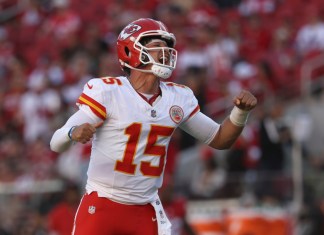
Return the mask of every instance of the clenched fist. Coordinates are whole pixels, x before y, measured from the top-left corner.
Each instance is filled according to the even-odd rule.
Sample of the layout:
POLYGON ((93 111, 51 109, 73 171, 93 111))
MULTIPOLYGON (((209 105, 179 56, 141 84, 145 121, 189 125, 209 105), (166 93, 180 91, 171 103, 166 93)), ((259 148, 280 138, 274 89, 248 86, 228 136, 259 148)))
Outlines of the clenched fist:
POLYGON ((71 134, 71 139, 74 141, 79 142, 84 144, 91 140, 91 139, 96 131, 103 123, 103 121, 93 124, 85 123, 79 126, 76 126, 73 130, 71 134))
POLYGON ((234 105, 240 109, 245 111, 249 111, 253 109, 257 104, 257 100, 255 96, 248 91, 244 90, 240 92, 240 94, 235 97, 234 97, 233 101, 234 105))

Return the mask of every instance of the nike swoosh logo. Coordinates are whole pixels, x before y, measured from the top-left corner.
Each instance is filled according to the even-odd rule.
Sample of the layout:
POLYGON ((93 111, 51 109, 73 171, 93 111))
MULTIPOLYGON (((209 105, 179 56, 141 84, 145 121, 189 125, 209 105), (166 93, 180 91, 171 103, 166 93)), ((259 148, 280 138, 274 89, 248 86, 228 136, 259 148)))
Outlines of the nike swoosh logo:
POLYGON ((152 216, 152 220, 154 223, 157 219, 158 218, 153 218, 152 216))
POLYGON ((91 89, 93 88, 93 85, 90 85, 87 83, 88 88, 91 89))

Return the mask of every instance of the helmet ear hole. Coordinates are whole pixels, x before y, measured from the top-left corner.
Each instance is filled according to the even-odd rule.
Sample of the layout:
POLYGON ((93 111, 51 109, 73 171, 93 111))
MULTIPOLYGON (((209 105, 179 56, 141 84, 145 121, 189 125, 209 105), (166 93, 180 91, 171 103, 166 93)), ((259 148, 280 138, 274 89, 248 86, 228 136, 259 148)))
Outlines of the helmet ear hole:
POLYGON ((125 47, 125 52, 128 57, 130 53, 130 52, 128 48, 129 47, 125 47))

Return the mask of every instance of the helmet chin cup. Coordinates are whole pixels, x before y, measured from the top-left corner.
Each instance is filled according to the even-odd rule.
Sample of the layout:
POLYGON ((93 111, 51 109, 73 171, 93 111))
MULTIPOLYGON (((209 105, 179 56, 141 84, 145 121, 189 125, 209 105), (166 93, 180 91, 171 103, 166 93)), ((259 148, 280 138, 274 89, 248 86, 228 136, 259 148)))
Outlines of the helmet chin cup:
POLYGON ((171 75, 173 71, 172 69, 165 67, 155 64, 153 64, 151 68, 151 70, 154 75, 159 77, 163 79, 168 79, 171 75))

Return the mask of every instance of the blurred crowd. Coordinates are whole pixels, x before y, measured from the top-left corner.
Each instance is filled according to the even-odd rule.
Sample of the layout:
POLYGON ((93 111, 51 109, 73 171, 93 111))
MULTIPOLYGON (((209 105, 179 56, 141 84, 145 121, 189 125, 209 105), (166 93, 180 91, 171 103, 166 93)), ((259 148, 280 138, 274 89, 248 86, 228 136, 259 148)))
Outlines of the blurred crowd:
POLYGON ((70 234, 73 218, 85 181, 90 145, 75 145, 69 151, 59 155, 49 150, 49 142, 54 130, 63 125, 69 115, 77 110, 75 103, 81 92, 86 81, 94 77, 117 76, 122 74, 117 58, 115 45, 118 34, 125 25, 138 18, 149 17, 163 21, 177 39, 178 60, 177 67, 170 80, 190 87, 198 99, 201 109, 217 121, 222 119, 232 106, 231 97, 242 89, 247 89, 257 96, 259 101, 258 108, 250 115, 249 122, 237 143, 229 151, 212 151, 181 131, 177 132, 170 145, 165 184, 161 190, 167 205, 177 202, 176 206, 167 208, 188 234, 195 234, 185 219, 185 202, 191 200, 239 198, 246 204, 273 206, 285 206, 294 199, 293 160, 294 149, 302 155, 302 167, 305 177, 303 204, 298 213, 296 235, 324 235, 324 185, 315 183, 324 167, 324 102, 322 92, 324 72, 324 0, 118 0, 1 0, 0 6, 0 119, 0 235, 61 235, 70 234), (33 192, 34 182, 61 179, 64 184, 52 188, 48 185, 48 192, 33 192), (319 65, 310 71, 309 80, 310 84, 306 98, 303 83, 306 67, 312 61, 321 61, 319 65), (10 194, 3 186, 16 186, 10 194))

